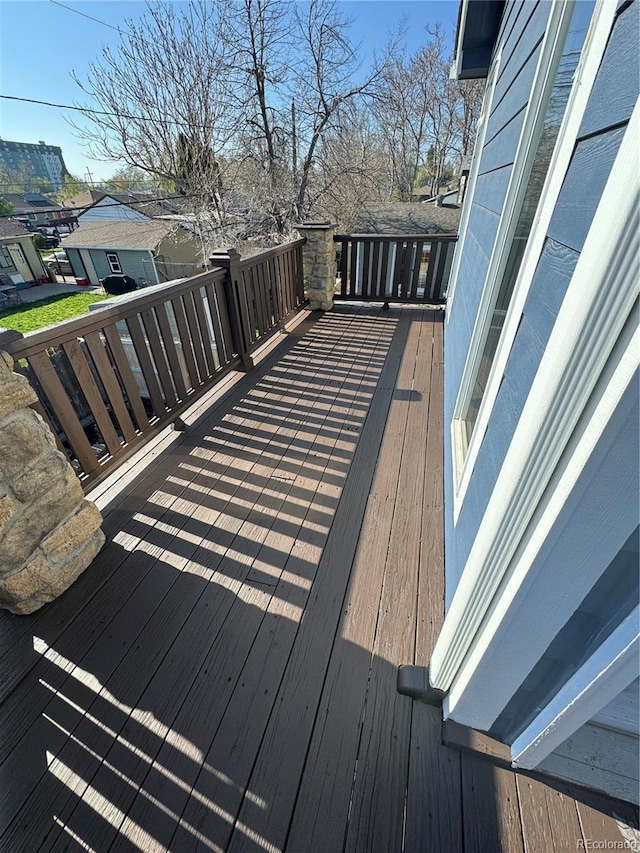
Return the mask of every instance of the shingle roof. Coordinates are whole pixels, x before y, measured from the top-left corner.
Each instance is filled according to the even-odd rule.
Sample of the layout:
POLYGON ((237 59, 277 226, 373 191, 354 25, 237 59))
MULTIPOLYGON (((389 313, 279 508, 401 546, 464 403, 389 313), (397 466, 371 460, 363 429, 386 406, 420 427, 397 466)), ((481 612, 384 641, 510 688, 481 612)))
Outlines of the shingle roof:
POLYGON ((14 214, 18 214, 34 212, 39 212, 42 210, 62 210, 62 207, 49 199, 40 193, 2 193, 2 197, 13 205, 13 210, 14 214))
POLYGON ((155 249, 164 238, 182 226, 172 222, 153 220, 132 221, 128 220, 83 221, 80 227, 62 240, 62 245, 66 248, 144 249, 155 249))
POLYGON ((406 202, 393 202, 391 203, 377 203, 365 205, 358 214, 352 232, 356 234, 376 233, 381 234, 412 234, 416 233, 445 234, 457 234, 461 212, 460 206, 448 204, 438 207, 434 204, 429 204, 406 202))
POLYGON ((28 235, 28 231, 22 224, 6 219, 0 219, 0 238, 23 236, 28 235))

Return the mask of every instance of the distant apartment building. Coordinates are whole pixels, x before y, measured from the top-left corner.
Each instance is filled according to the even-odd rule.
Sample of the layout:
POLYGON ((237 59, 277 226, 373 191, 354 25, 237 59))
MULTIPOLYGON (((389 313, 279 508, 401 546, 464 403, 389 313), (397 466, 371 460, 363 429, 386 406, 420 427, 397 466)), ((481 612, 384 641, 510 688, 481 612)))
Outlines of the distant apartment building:
POLYGON ((62 149, 58 146, 48 145, 42 140, 38 144, 9 141, 0 139, 0 164, 10 173, 25 172, 34 178, 49 179, 55 190, 61 189, 63 182, 63 177, 67 172, 62 153, 62 149))

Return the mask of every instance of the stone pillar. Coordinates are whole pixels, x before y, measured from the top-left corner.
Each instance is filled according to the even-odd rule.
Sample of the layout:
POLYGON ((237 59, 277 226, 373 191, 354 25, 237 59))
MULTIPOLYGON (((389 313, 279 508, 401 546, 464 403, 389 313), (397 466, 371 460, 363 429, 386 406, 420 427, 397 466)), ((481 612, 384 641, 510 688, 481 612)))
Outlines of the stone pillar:
POLYGON ((328 222, 307 222, 296 227, 302 237, 306 237, 307 241, 303 249, 303 267, 305 294, 311 310, 332 310, 336 279, 335 246, 333 239, 336 227, 328 222))
POLYGON ((106 540, 100 528, 102 518, 96 506, 84 498, 82 486, 66 457, 57 449, 55 438, 41 417, 28 406, 39 399, 26 378, 13 372, 13 358, 0 351, 0 606, 18 614, 29 614, 54 599, 67 589, 92 561, 106 540))

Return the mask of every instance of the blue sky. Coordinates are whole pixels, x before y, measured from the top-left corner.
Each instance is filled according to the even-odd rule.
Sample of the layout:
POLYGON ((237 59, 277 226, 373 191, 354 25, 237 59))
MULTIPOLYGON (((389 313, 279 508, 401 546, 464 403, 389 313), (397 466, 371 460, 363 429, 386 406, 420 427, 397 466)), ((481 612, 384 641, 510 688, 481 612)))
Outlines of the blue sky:
MULTIPOLYGON (((122 26, 126 19, 137 18, 143 14, 146 3, 118 0, 59 0, 77 12, 73 12, 49 0, 0 0, 0 94, 70 104, 82 100, 82 94, 69 74, 73 70, 82 78, 89 62, 97 57, 103 44, 117 44, 119 36, 114 29, 83 17, 90 16, 114 27, 122 26)), ((362 44, 363 62, 369 62, 375 52, 383 49, 389 30, 405 17, 408 29, 406 48, 410 53, 424 41, 426 24, 442 23, 449 38, 453 39, 458 7, 456 0, 342 0, 343 9, 354 21, 352 28, 353 40, 362 44)), ((86 180, 88 167, 94 180, 108 177, 117 168, 114 164, 91 161, 66 119, 73 114, 63 110, 0 99, 0 136, 7 140, 26 142, 44 141, 62 147, 67 169, 86 180)))

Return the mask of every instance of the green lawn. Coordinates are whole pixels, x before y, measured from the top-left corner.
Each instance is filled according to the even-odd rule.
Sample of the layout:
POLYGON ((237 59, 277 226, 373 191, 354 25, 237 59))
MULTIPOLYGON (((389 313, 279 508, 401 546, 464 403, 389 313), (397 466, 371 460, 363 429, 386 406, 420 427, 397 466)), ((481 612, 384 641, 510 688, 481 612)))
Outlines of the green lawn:
POLYGON ((58 295, 38 302, 12 307, 0 312, 0 327, 16 330, 24 334, 88 312, 90 304, 110 297, 106 295, 92 292, 87 292, 58 295))

